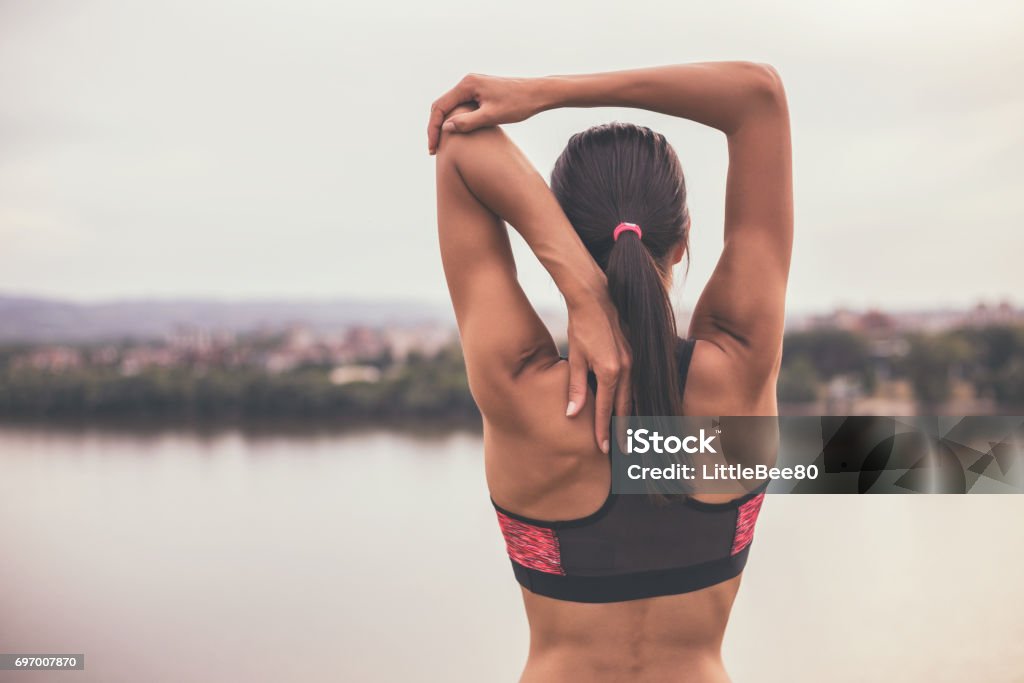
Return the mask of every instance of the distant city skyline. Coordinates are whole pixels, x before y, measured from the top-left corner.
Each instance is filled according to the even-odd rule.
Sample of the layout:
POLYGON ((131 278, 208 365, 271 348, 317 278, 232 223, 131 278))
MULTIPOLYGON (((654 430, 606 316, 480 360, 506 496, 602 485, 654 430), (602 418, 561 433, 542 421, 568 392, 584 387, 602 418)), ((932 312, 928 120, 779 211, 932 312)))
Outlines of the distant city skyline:
MULTIPOLYGON (((308 2, 217 0, 202 4, 89 0, 73 4, 46 1, 0 4, 0 146, 0 295, 43 296, 85 302, 118 299, 309 299, 360 298, 447 303, 434 226, 433 161, 425 154, 425 116, 431 100, 469 71, 519 75, 596 71, 682 61, 735 58, 771 62, 783 75, 791 104, 795 160, 796 238, 788 306, 796 314, 850 307, 901 310, 996 304, 1024 290, 1022 181, 1024 48, 1018 42, 1024 4, 999 1, 975 3, 891 2, 671 5, 645 0, 598 10, 580 0, 554 5, 531 0, 500 8, 457 0, 436 4, 360 5, 308 2)), ((612 119, 632 120, 662 130, 677 148, 687 174, 694 226, 690 273, 675 295, 680 308, 692 308, 720 250, 726 150, 719 133, 649 113, 623 110, 576 110, 547 113, 507 129, 545 176, 571 132, 612 119)), ((516 238, 522 284, 539 309, 558 309, 559 292, 516 238)))
MULTIPOLYGON (((394 414, 396 398, 408 415, 439 414, 475 416, 453 322, 440 319, 413 321, 384 317, 372 324, 355 316, 344 306, 306 308, 311 317, 303 320, 298 302, 291 313, 278 307, 209 305, 190 312, 188 305, 151 305, 139 315, 141 304, 132 305, 90 307, 85 316, 73 306, 32 311, 31 302, 7 302, 0 297, 0 313, 6 324, 0 331, 0 415, 164 415, 265 415, 281 410, 290 415, 349 415, 355 409, 362 419, 394 414), (35 328, 37 336, 8 337, 20 317, 25 332, 35 328), (61 327, 77 336, 59 335, 61 327)), ((781 414, 914 415, 925 405, 955 414, 1008 414, 1024 404, 1024 379, 1019 361, 1024 344, 1024 309, 1003 305, 964 310, 911 313, 836 311, 827 314, 798 317, 787 328, 778 387, 781 414)), ((557 342, 564 343, 564 319, 551 327, 557 342)))

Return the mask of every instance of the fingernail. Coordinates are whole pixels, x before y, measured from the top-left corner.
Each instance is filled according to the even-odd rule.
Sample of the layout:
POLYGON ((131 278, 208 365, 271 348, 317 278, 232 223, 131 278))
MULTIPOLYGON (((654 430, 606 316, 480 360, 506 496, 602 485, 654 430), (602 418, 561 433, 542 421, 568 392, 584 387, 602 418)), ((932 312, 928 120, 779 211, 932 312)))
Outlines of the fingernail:
POLYGON ((576 412, 577 405, 575 401, 569 401, 566 412, 566 416, 571 416, 576 412))
POLYGON ((604 454, 608 454, 609 450, 609 442, 608 440, 604 440, 601 446, 601 450, 602 450, 604 454))

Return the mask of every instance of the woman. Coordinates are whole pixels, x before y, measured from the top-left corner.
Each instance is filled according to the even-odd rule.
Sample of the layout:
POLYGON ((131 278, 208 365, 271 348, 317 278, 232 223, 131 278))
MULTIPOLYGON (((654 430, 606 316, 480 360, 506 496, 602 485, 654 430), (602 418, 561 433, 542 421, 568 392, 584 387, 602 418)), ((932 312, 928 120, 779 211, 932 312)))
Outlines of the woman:
POLYGON ((774 415, 792 237, 791 153, 787 105, 780 79, 771 67, 747 63, 710 63, 579 76, 515 79, 470 75, 434 103, 428 128, 428 151, 436 153, 439 237, 445 272, 460 331, 471 390, 483 416, 487 482, 523 596, 531 630, 530 652, 521 681, 726 681, 720 645, 749 547, 762 495, 703 494, 667 501, 648 496, 611 496, 608 458, 610 414, 665 415, 774 415), (663 136, 627 123, 598 126, 573 137, 555 165, 550 189, 499 127, 556 107, 635 107, 684 118, 716 128, 726 134, 729 154, 723 253, 695 308, 686 342, 678 340, 669 295, 673 267, 685 257, 691 225, 679 160, 663 136), (504 221, 522 235, 565 297, 569 314, 569 360, 565 361, 519 286, 504 221), (586 381, 591 368, 597 380, 593 399, 586 381))

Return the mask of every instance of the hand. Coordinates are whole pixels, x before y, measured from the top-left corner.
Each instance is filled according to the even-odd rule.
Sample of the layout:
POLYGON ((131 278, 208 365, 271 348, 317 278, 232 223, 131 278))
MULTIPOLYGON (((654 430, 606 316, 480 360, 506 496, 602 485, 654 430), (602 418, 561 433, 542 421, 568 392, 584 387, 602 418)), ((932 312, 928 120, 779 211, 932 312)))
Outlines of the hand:
POLYGON ((432 103, 428 125, 428 150, 431 155, 436 153, 443 125, 445 131, 464 133, 483 127, 519 122, 529 118, 543 109, 539 92, 539 79, 506 78, 474 74, 466 76, 453 88, 432 103), (465 103, 475 103, 477 108, 473 111, 457 114, 448 119, 448 114, 459 105, 465 103))
POLYGON ((627 416, 631 413, 632 395, 631 370, 632 357, 628 344, 621 330, 616 310, 610 301, 603 302, 593 301, 574 309, 570 306, 568 331, 569 347, 569 400, 566 415, 572 417, 578 414, 586 402, 589 370, 593 369, 598 383, 595 410, 595 435, 597 443, 603 452, 608 453, 610 424, 613 411, 620 416, 627 416))

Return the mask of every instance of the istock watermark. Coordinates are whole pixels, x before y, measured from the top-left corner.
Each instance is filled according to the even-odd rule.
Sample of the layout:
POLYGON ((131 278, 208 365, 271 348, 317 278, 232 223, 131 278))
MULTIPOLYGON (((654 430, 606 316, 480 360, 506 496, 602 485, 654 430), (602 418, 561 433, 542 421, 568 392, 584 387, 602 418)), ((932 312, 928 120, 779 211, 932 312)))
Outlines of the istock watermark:
POLYGON ((684 452, 689 454, 702 453, 717 453, 712 444, 716 434, 706 434, 705 429, 700 429, 698 435, 680 436, 673 434, 664 436, 657 431, 643 428, 638 429, 628 428, 626 432, 627 438, 627 445, 626 452, 632 454, 645 454, 649 452, 664 454, 673 454, 684 452))
POLYGON ((611 455, 613 493, 634 494, 741 494, 766 485, 768 493, 1024 493, 1024 416, 913 416, 687 417, 618 417, 612 422, 616 434, 611 455))

